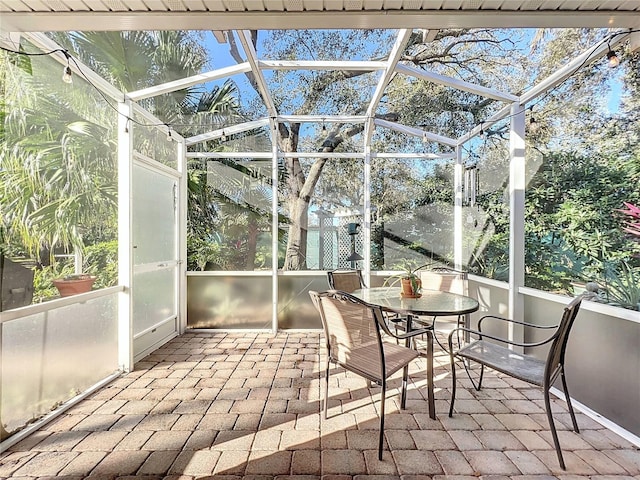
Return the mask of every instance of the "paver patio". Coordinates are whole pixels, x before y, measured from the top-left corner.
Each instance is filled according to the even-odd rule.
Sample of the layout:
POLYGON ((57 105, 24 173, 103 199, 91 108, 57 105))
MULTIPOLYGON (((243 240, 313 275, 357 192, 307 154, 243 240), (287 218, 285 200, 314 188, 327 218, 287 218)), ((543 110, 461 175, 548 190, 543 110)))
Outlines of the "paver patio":
POLYGON ((513 478, 524 480, 556 478, 571 480, 587 477, 600 480, 640 480, 640 449, 583 414, 577 413, 581 434, 572 433, 564 402, 553 401, 567 468, 560 471, 548 428, 541 392, 520 381, 488 374, 483 391, 474 392, 468 379, 462 378, 454 418, 447 417, 450 384, 448 357, 436 349, 436 421, 427 415, 425 362, 423 358, 412 367, 407 410, 399 410, 399 377, 394 377, 389 390, 385 431, 387 443, 382 462, 376 458, 379 390, 353 374, 333 373, 330 379, 330 419, 324 420, 320 415, 324 353, 320 333, 283 333, 188 333, 175 339, 137 364, 135 370, 108 385, 0 456, 0 478, 79 478, 103 479, 124 478, 204 478, 265 480, 269 478, 330 479, 425 479, 490 477, 494 480, 513 478))

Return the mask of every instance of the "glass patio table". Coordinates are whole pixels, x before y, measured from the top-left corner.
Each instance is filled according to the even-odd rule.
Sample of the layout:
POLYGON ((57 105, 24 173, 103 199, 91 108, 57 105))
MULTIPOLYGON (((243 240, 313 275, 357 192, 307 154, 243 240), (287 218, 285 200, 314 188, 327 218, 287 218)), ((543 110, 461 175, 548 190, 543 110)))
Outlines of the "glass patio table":
MULTIPOLYGON (((422 295, 418 298, 401 297, 401 288, 391 287, 374 287, 354 291, 352 295, 369 304, 379 306, 385 311, 405 315, 407 319, 407 330, 411 330, 413 318, 420 316, 431 316, 429 317, 467 315, 479 309, 479 304, 477 300, 470 297, 455 293, 431 290, 422 290, 422 295)), ((435 332, 433 328, 427 333, 427 350, 426 354, 428 389, 428 405, 430 418, 436 419, 434 393, 433 341, 435 332)), ((468 315, 465 320, 465 325, 468 326, 468 315)))

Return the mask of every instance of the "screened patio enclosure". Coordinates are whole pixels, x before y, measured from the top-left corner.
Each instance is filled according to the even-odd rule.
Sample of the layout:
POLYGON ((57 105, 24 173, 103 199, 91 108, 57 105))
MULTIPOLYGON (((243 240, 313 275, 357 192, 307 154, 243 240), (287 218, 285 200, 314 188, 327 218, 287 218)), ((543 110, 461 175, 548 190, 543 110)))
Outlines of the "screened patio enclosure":
MULTIPOLYGON (((250 31, 241 29, 217 34, 225 42, 235 42, 238 57, 222 67, 125 92, 111 85, 79 57, 69 61, 57 37, 27 32, 3 36, 3 45, 15 51, 20 44, 52 53, 48 58, 71 68, 75 87, 99 90, 118 111, 113 113, 117 159, 118 284, 74 298, 59 299, 2 314, 3 423, 9 432, 47 412, 50 404, 66 402, 69 390, 81 392, 126 369, 173 337, 191 328, 278 330, 320 328, 319 320, 308 298, 308 290, 326 289, 326 269, 361 267, 369 285, 379 285, 407 259, 422 264, 434 261, 466 269, 481 256, 490 261, 490 237, 496 232, 490 216, 477 202, 480 195, 491 197, 507 211, 507 240, 492 266, 471 276, 470 292, 482 302, 482 313, 522 316, 541 322, 563 305, 565 296, 536 289, 527 283, 525 191, 541 160, 526 142, 533 105, 584 68, 605 60, 610 51, 635 44, 637 35, 628 28, 599 32, 591 45, 532 86, 524 78, 518 88, 496 76, 491 82, 474 83, 471 75, 449 75, 416 66, 406 58, 416 38, 435 42, 438 31, 406 29, 380 32, 377 44, 356 58, 286 59, 263 56, 250 31), (49 346, 51 331, 60 328, 77 331, 76 323, 86 316, 99 319, 100 329, 83 332, 80 342, 99 342, 105 348, 100 363, 87 377, 51 393, 37 384, 47 377, 42 337, 49 346), (157 106, 164 100, 196 85, 223 85, 226 79, 255 90, 242 96, 241 107, 252 105, 251 114, 223 113, 203 119, 191 113, 175 121, 159 116, 157 106), (450 98, 465 96, 488 105, 484 119, 405 118, 402 111, 390 109, 389 97, 402 106, 400 86, 420 83, 436 84, 450 98), (324 74, 340 78, 337 89, 369 97, 364 106, 343 105, 331 111, 324 106, 301 113, 305 100, 292 94, 288 104, 281 99, 294 77, 311 81, 324 74), (234 223, 215 223, 204 233, 189 232, 190 166, 194 166, 207 186, 216 219, 241 218, 234 223), (390 204, 390 193, 408 196, 419 188, 417 180, 434 177, 450 188, 450 201, 418 204, 405 199, 390 204), (8 348, 26 337, 40 338, 29 347, 38 352, 39 362, 24 365, 18 359, 25 347, 8 348), (447 135, 437 128, 443 122, 471 124, 470 129, 447 135), (38 378, 17 395, 6 386, 18 378, 38 378), (294 172, 309 179, 319 168, 325 171, 315 184, 295 183, 294 172), (20 412, 10 398, 38 398, 20 412), (479 162, 490 144, 492 162, 479 162), (397 185, 413 182, 412 190, 402 191, 397 185), (352 262, 354 252, 363 259, 352 262)), ((580 385, 575 389, 576 399, 637 435, 640 427, 630 407, 639 401, 636 372, 640 362, 634 348, 628 362, 609 378, 610 388, 627 393, 611 400, 589 390, 590 371, 607 369, 607 365, 591 365, 572 373, 580 385)), ((638 336, 638 312, 594 303, 585 307, 588 345, 609 322, 617 323, 616 338, 607 338, 602 348, 613 351, 638 336)), ((82 356, 62 362, 84 362, 82 356)), ((501 74, 515 68, 507 64, 501 74)))

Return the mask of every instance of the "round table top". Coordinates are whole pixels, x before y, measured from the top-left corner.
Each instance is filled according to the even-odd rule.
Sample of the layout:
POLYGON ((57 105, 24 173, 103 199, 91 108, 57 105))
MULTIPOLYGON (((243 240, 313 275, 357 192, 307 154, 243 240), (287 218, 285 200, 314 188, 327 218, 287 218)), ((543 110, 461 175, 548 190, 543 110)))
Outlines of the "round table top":
POLYGON ((384 310, 413 315, 428 316, 462 315, 474 312, 480 308, 477 300, 470 297, 455 293, 423 289, 419 298, 409 298, 401 297, 399 287, 374 287, 365 289, 356 290, 352 295, 370 304, 381 306, 384 310))

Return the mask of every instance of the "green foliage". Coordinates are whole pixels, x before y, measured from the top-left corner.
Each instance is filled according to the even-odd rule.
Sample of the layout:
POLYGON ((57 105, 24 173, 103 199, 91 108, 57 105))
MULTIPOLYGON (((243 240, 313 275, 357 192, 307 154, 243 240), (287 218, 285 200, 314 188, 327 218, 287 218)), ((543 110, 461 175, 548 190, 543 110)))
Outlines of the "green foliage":
POLYGON ((628 262, 623 261, 616 264, 608 264, 604 274, 604 289, 603 296, 607 303, 621 306, 625 308, 636 310, 640 310, 640 267, 631 266, 628 262))
POLYGON ((625 171, 617 168, 617 162, 609 156, 585 157, 576 153, 561 152, 545 155, 539 169, 531 180, 527 190, 526 205, 527 255, 527 285, 548 290, 566 290, 571 279, 597 280, 602 278, 608 264, 629 258, 632 248, 628 238, 624 235, 619 216, 614 213, 630 194, 628 187, 631 181, 625 171))
POLYGON ((429 266, 431 263, 419 265, 414 261, 405 259, 396 264, 391 268, 394 270, 401 270, 401 272, 390 276, 385 280, 384 285, 387 286, 394 286, 402 280, 410 280, 412 291, 417 294, 421 292, 421 287, 419 271, 429 266))
POLYGON ((34 290, 33 303, 39 303, 59 297, 59 293, 52 280, 74 274, 74 265, 70 262, 57 262, 51 265, 40 268, 34 269, 34 290))
POLYGON ((92 87, 82 84, 80 79, 74 84, 73 95, 69 95, 68 86, 60 81, 52 81, 54 67, 56 79, 59 75, 59 64, 45 56, 31 61, 33 69, 27 72, 4 61, 6 80, 4 100, 9 111, 0 148, 0 161, 3 167, 0 173, 0 202, 3 206, 3 223, 9 240, 19 244, 35 258, 43 248, 50 250, 56 245, 79 248, 84 245, 83 232, 100 223, 115 222, 116 191, 114 126, 115 113, 107 108, 95 108, 104 102, 92 87))
POLYGON ((96 280, 94 284, 94 288, 104 288, 117 285, 118 281, 118 241, 108 241, 99 243, 86 247, 84 251, 84 261, 85 267, 84 271, 89 274, 96 276, 96 280))
POLYGON ((223 246, 219 243, 213 241, 209 241, 196 236, 192 235, 187 238, 187 268, 191 271, 203 271, 208 269, 215 270, 226 270, 227 261, 223 252, 223 246))

